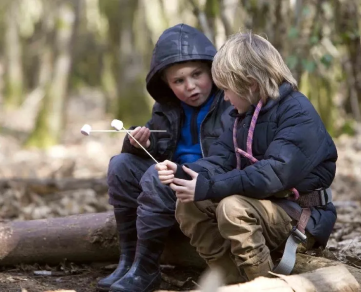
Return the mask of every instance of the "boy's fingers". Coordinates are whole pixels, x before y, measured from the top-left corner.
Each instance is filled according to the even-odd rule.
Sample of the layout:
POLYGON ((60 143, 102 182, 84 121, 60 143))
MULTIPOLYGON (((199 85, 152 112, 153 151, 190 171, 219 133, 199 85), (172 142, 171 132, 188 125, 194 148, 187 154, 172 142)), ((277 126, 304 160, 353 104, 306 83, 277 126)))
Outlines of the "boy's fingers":
POLYGON ((174 183, 180 186, 184 186, 188 185, 189 181, 189 180, 180 179, 178 178, 174 178, 174 183))
POLYGON ((176 197, 181 200, 183 201, 191 199, 190 198, 190 196, 182 193, 176 193, 176 197))
POLYGON ((158 171, 162 174, 174 174, 174 172, 170 169, 166 168, 163 170, 158 171))
POLYGON ((155 165, 155 169, 158 170, 159 174, 160 172, 161 171, 165 171, 167 170, 167 166, 162 163, 159 163, 155 165))
POLYGON ((171 179, 169 180, 163 180, 165 181, 161 180, 161 182, 162 184, 167 185, 171 183, 172 183, 173 180, 171 179))
POLYGON ((137 127, 131 131, 130 132, 132 136, 134 136, 140 131, 141 127, 137 127))
POLYGON ((147 133, 150 131, 147 129, 148 128, 142 127, 139 133, 139 141, 145 142, 146 141, 147 141, 150 135, 149 134, 151 133, 147 133))
POLYGON ((173 180, 174 176, 173 174, 169 175, 159 175, 159 179, 162 181, 167 180, 173 180))
POLYGON ((174 178, 174 173, 172 171, 166 170, 162 170, 158 172, 158 177, 161 178, 159 177, 164 177, 168 176, 174 178))
POLYGON ((170 186, 172 189, 173 190, 176 192, 186 192, 187 190, 187 188, 183 186, 181 186, 174 184, 174 180, 173 178, 173 182, 170 186))

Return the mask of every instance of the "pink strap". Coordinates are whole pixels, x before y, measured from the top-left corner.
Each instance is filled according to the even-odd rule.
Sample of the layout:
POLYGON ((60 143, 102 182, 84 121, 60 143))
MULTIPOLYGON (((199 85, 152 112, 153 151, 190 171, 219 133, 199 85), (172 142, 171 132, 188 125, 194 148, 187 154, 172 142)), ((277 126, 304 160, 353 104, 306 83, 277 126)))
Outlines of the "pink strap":
POLYGON ((233 131, 233 141, 235 149, 235 151, 237 162, 237 167, 236 167, 239 171, 241 168, 241 159, 240 155, 237 150, 239 149, 238 146, 236 137, 237 133, 237 127, 239 120, 239 118, 237 117, 234 124, 233 131))
MULTIPOLYGON (((240 154, 247 158, 252 162, 250 163, 254 163, 258 161, 257 159, 253 157, 252 150, 253 137, 256 124, 260 111, 263 105, 262 101, 260 100, 255 110, 251 121, 250 128, 248 132, 247 143, 247 152, 244 151, 238 147, 236 136, 237 132, 238 118, 236 120, 234 124, 233 131, 233 139, 237 160, 237 169, 241 169, 241 163, 240 154)), ((299 197, 299 193, 294 187, 290 190, 294 193, 294 198, 296 201, 299 197)))

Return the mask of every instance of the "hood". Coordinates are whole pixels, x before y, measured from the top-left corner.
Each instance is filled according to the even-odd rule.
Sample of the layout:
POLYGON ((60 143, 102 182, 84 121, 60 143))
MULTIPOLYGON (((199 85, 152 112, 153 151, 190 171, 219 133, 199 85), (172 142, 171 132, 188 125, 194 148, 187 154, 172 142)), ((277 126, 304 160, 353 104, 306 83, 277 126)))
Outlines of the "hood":
POLYGON ((158 40, 154 49, 149 72, 146 78, 146 86, 149 93, 153 98, 156 101, 160 103, 166 103, 177 99, 172 90, 162 81, 160 72, 166 67, 175 63, 194 60, 202 60, 212 62, 217 50, 212 43, 203 33, 196 29, 185 24, 179 24, 164 31, 158 40))

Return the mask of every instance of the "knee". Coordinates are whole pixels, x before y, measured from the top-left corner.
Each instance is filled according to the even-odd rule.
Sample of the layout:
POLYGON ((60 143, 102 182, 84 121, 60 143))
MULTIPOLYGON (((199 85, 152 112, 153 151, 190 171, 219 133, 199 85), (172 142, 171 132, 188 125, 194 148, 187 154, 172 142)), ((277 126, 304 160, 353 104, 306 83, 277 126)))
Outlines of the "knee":
POLYGON ((161 184, 161 183, 158 176, 158 172, 155 168, 155 165, 151 165, 146 171, 142 177, 140 181, 141 186, 146 185, 150 183, 153 184, 161 184))
POLYGON ((191 220, 191 213, 192 213, 190 209, 194 208, 194 203, 183 203, 178 200, 177 199, 175 214, 176 221, 177 221, 181 230, 186 236, 191 237, 191 232, 189 227, 188 226, 191 220))
POLYGON ((216 212, 217 219, 219 227, 220 228, 221 228, 225 225, 235 221, 238 218, 242 218, 249 217, 249 213, 250 209, 249 206, 245 200, 242 200, 242 196, 236 195, 235 196, 231 196, 227 197, 220 201, 220 202, 217 207, 216 212))
POLYGON ((126 171, 128 165, 132 163, 132 159, 134 159, 134 155, 126 153, 123 153, 116 155, 111 158, 109 163, 108 170, 108 176, 111 175, 118 174, 123 172, 126 171))
POLYGON ((153 195, 162 196, 170 190, 171 190, 169 186, 167 185, 162 184, 160 180, 159 179, 158 172, 155 168, 155 165, 151 165, 145 172, 143 176, 141 177, 140 181, 140 185, 144 193, 148 193, 148 195, 153 194, 153 195))
POLYGON ((132 173, 134 161, 134 155, 126 153, 121 153, 121 154, 114 156, 111 158, 108 166, 107 181, 109 187, 118 186, 119 182, 121 182, 121 183, 127 179, 132 173))

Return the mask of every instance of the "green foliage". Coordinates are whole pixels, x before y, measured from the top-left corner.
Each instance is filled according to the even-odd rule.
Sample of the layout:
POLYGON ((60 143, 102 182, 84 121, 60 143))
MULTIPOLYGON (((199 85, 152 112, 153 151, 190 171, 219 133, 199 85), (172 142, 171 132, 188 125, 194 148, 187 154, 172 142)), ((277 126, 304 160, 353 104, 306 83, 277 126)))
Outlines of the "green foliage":
POLYGON ((219 15, 220 8, 219 5, 219 1, 217 0, 207 0, 205 6, 205 11, 206 15, 212 18, 214 18, 219 15))
POLYGON ((331 68, 330 67, 332 64, 333 63, 333 59, 332 55, 331 55, 327 53, 323 55, 320 60, 323 65, 327 68, 331 68))
POLYGON ((293 39, 295 39, 299 37, 299 30, 295 27, 291 27, 288 31, 288 38, 292 40, 293 39))
POLYGON ((310 73, 314 72, 316 68, 316 64, 315 61, 311 60, 309 60, 305 59, 301 61, 302 63, 302 65, 304 69, 305 70, 310 73))

